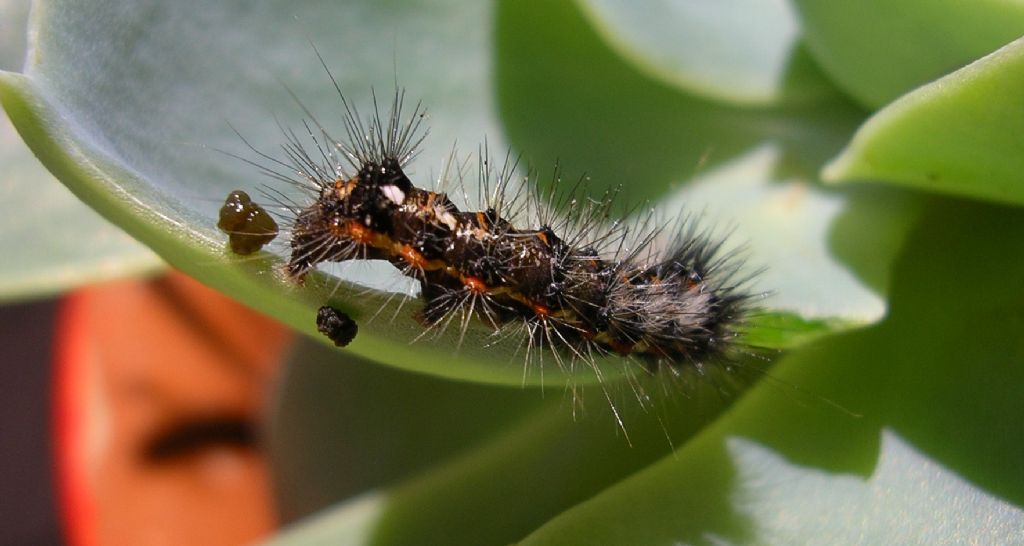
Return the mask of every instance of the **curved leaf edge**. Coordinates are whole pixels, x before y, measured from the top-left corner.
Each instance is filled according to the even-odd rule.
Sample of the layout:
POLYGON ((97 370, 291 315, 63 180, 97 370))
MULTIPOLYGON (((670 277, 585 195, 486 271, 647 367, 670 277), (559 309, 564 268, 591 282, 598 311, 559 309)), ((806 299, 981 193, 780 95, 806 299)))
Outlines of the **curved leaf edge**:
MULTIPOLYGON (((893 124, 916 112, 922 105, 926 106, 934 101, 948 99, 951 94, 962 92, 974 81, 992 76, 991 70, 1000 63, 1024 58, 1024 37, 1010 43, 942 77, 911 90, 877 111, 860 125, 845 147, 822 168, 820 176, 822 181, 830 185, 857 183, 886 184, 905 187, 916 191, 1009 204, 1024 204, 1024 192, 988 185, 979 189, 970 183, 961 183, 957 187, 948 183, 936 185, 939 175, 927 172, 902 172, 887 168, 877 161, 877 150, 872 150, 875 138, 893 124)), ((1020 170, 1004 173, 1011 179, 1020 175, 1020 170)), ((976 173, 975 177, 984 178, 984 173, 976 173)))
MULTIPOLYGON (((127 172, 104 154, 88 146, 73 135, 73 125, 65 121, 65 116, 40 90, 30 76, 0 71, 0 100, 17 130, 45 167, 80 199, 108 220, 122 228, 170 264, 200 281, 326 344, 331 342, 316 331, 314 318, 318 307, 327 300, 346 311, 344 303, 337 303, 329 296, 338 289, 339 280, 320 273, 311 274, 304 287, 298 288, 284 278, 281 257, 264 252, 254 256, 238 257, 229 252, 225 241, 215 241, 203 236, 163 214, 144 196, 129 195, 117 182, 119 178, 137 176, 127 172)), ((362 335, 345 350, 374 361, 415 372, 471 382, 527 387, 541 384, 540 373, 524 377, 521 367, 502 367, 457 356, 446 355, 376 336, 362 335)), ((581 373, 571 379, 575 382, 586 383, 595 380, 581 373)), ((380 294, 381 306, 386 298, 380 294)))
POLYGON ((782 87, 772 93, 764 92, 747 92, 738 88, 732 89, 710 83, 699 78, 665 68, 647 54, 631 43, 617 31, 614 24, 604 14, 584 0, 572 0, 575 7, 611 50, 643 74, 670 87, 674 87, 702 98, 749 108, 762 108, 812 98, 817 94, 807 89, 803 94, 795 93, 782 87))
MULTIPOLYGON (((136 176, 74 134, 74 125, 28 75, 0 71, 0 99, 16 129, 43 164, 81 200, 151 249, 168 263, 204 283, 326 344, 331 342, 316 332, 314 318, 318 307, 327 300, 347 312, 345 302, 331 297, 338 291, 340 279, 318 272, 312 274, 304 287, 297 287, 284 277, 281 257, 264 252, 252 257, 238 257, 228 252, 225 241, 208 238, 161 212, 150 196, 129 194, 117 181, 136 176)), ((480 383, 526 387, 544 385, 544 373, 525 373, 521 365, 509 365, 432 350, 381 336, 363 335, 345 349, 370 360, 414 372, 480 383)), ((841 320, 805 320, 785 312, 763 311, 746 332, 773 348, 789 348, 808 340, 856 326, 841 320)), ((586 385, 627 373, 623 365, 600 371, 603 379, 587 367, 576 367, 566 379, 570 385, 586 385)), ((380 293, 369 297, 385 305, 388 294, 380 293)), ((563 383, 549 378, 547 382, 561 388, 563 383)), ((354 318, 360 319, 359 313, 353 309, 354 318)), ((344 282, 342 288, 352 288, 344 282)))

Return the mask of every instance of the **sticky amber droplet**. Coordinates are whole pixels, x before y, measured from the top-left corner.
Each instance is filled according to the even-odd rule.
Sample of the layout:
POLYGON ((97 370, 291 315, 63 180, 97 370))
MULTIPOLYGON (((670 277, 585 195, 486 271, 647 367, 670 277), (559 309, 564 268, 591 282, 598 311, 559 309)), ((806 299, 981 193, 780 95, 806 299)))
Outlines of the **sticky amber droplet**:
POLYGON ((235 254, 246 255, 254 253, 273 240, 278 235, 278 225, 267 211, 261 205, 254 203, 245 191, 236 190, 229 193, 219 213, 218 228, 228 234, 230 247, 235 254))

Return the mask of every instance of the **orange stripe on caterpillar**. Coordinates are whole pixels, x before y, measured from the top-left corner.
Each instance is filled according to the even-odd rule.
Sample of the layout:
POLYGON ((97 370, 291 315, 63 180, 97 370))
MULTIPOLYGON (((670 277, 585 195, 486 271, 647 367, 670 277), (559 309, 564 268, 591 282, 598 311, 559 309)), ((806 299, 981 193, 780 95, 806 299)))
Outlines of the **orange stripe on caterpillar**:
POLYGON ((488 200, 475 211, 460 211, 446 194, 417 187, 403 170, 421 139, 419 106, 407 121, 402 117, 403 94, 397 92, 389 118, 374 117, 364 124, 350 108, 346 113, 349 142, 329 142, 313 137, 311 151, 290 132, 284 146, 296 184, 311 186, 318 191, 308 203, 299 207, 292 224, 287 272, 298 282, 319 263, 366 259, 386 260, 421 284, 422 320, 431 329, 452 323, 468 328, 468 320, 450 320, 455 313, 470 314, 494 330, 525 324, 529 346, 544 346, 576 359, 611 353, 644 359, 649 365, 689 366, 725 357, 748 310, 749 296, 736 274, 741 264, 720 252, 721 242, 683 222, 670 246, 662 252, 652 247, 660 226, 631 235, 622 229, 603 232, 610 205, 607 201, 571 196, 558 200, 573 207, 559 219, 555 214, 517 215, 516 210, 537 211, 548 205, 531 193, 507 192, 513 178, 514 162, 496 173, 485 153, 480 165, 481 183, 488 200))

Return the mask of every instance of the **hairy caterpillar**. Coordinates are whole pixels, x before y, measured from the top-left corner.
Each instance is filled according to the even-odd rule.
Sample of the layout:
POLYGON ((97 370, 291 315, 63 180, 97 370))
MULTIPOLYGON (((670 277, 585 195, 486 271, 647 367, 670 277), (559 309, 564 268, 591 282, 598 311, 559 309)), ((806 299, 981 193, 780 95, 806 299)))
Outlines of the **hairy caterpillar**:
MULTIPOLYGON (((513 184, 516 162, 507 160, 496 170, 484 151, 478 171, 483 203, 479 210, 461 211, 444 192, 419 188, 404 172, 425 136, 424 111, 418 103, 406 116, 404 92, 397 91, 385 116, 374 100, 373 115, 364 121, 338 90, 345 109, 346 140, 333 139, 314 118, 306 127, 309 144, 291 131, 285 131, 284 160, 253 149, 265 162, 252 162, 270 177, 313 191, 313 200, 298 206, 280 203, 291 210, 287 274, 297 282, 320 263, 353 260, 385 260, 419 283, 422 307, 415 316, 429 332, 457 325, 463 335, 474 319, 499 336, 522 335, 527 355, 548 351, 557 357, 592 362, 601 355, 616 354, 643 362, 648 369, 700 367, 709 362, 727 359, 749 310, 752 295, 743 288, 749 278, 737 274, 742 263, 721 251, 722 242, 683 218, 670 227, 640 226, 632 229, 608 222, 611 195, 595 201, 579 194, 579 187, 545 198, 513 184), (655 243, 667 236, 672 241, 663 247, 655 243), (549 206, 552 199, 564 206, 549 206)), ((264 245, 268 229, 255 233, 233 232, 231 240, 264 245)), ((321 331, 330 330, 323 321, 336 317, 337 310, 322 310, 318 322, 321 331)), ((239 199, 235 191, 226 206, 239 199)), ((247 209, 242 216, 260 216, 247 209)))

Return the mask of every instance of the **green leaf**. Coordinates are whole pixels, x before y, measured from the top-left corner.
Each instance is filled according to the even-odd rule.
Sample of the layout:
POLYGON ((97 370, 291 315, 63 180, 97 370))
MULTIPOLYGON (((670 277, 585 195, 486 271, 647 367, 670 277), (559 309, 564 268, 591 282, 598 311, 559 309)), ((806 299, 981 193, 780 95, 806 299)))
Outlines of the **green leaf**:
MULTIPOLYGON (((1012 543, 1024 523, 1024 481, 1017 470, 1024 441, 1019 386, 1024 380, 1024 346, 1016 334, 1024 325, 1021 291, 1007 291, 1024 272, 1024 258, 1003 251, 1002 237, 1024 236, 1024 219, 1020 210, 942 201, 929 207, 896 264, 892 315, 878 326, 837 336, 796 350, 771 371, 771 376, 690 441, 677 443, 682 449, 635 474, 613 470, 624 455, 612 445, 597 446, 599 435, 580 431, 593 425, 590 418, 562 431, 550 413, 402 487, 366 494, 284 532, 274 544, 294 545, 338 543, 387 545, 442 535, 454 543, 508 543, 537 516, 569 500, 551 496, 602 475, 601 491, 587 498, 534 532, 524 544, 742 544, 813 543, 824 538, 846 544, 911 543, 954 543, 964 536, 985 536, 993 544, 1012 543), (552 451, 563 455, 567 469, 544 459, 552 451)), ((649 430, 630 435, 634 442, 648 442, 656 436, 649 430)), ((696 415, 692 408, 678 407, 667 415, 682 417, 696 415)))
MULTIPOLYGON (((638 407, 634 392, 611 393, 624 420, 629 439, 615 433, 615 422, 603 393, 599 389, 573 393, 587 403, 570 409, 568 400, 554 400, 512 426, 498 426, 499 435, 397 486, 370 491, 297 524, 271 542, 278 546, 334 543, 387 545, 433 542, 422 537, 442 537, 447 544, 504 544, 519 540, 551 517, 584 500, 670 451, 669 436, 676 442, 683 442, 723 408, 723 399, 708 389, 690 392, 693 397, 679 399, 680 392, 672 392, 673 397, 646 399, 647 410, 638 407)), ((418 452, 417 448, 407 444, 404 449, 418 452)))
POLYGON ((645 73, 697 95, 748 105, 763 105, 777 102, 784 97, 792 98, 818 94, 827 86, 819 78, 798 45, 800 30, 795 12, 786 0, 734 0, 703 3, 658 1, 640 3, 621 0, 578 0, 581 10, 613 48, 645 73))
POLYGON ((282 366, 282 376, 273 400, 272 417, 267 436, 279 514, 286 522, 370 489, 405 480, 506 430, 511 425, 542 407, 547 412, 556 411, 536 390, 452 382, 419 374, 412 374, 349 357, 340 362, 335 351, 309 340, 300 340, 282 366))
POLYGON ((547 173, 546 166, 559 163, 564 177, 572 179, 585 172, 594 191, 622 186, 627 192, 623 209, 646 200, 656 202, 697 175, 770 144, 781 148, 781 158, 773 173, 813 180, 822 164, 835 154, 867 115, 828 84, 814 100, 759 108, 737 106, 666 86, 627 63, 610 49, 571 1, 531 1, 499 3, 496 31, 497 63, 495 67, 501 114, 511 143, 536 167, 547 173))
POLYGON ((845 150, 825 168, 824 177, 831 181, 874 180, 929 191, 1024 205, 1024 140, 1019 137, 1024 120, 1021 98, 1024 94, 1024 39, 1020 39, 951 74, 911 92, 877 113, 861 127, 845 150))
POLYGON ((493 358, 513 352, 469 338, 453 357, 451 335, 441 343, 408 344, 422 329, 406 313, 389 325, 393 309, 385 309, 377 321, 367 324, 393 293, 366 290, 357 285, 391 283, 393 290, 405 291, 410 283, 390 267, 358 266, 347 270, 345 283, 317 274, 301 289, 282 277, 280 255, 266 252, 254 257, 237 257, 226 251, 225 236, 214 227, 220 203, 228 192, 239 187, 255 195, 266 182, 252 166, 214 151, 213 147, 253 158, 231 126, 258 148, 274 154, 284 139, 275 116, 288 126, 301 128, 302 112, 289 95, 289 88, 322 120, 340 125, 341 104, 309 41, 316 43, 351 102, 366 110, 372 102, 371 88, 390 96, 397 71, 403 84, 430 105, 432 135, 421 151, 433 164, 414 168, 414 176, 425 184, 440 170, 453 142, 474 142, 486 135, 498 135, 487 91, 489 6, 446 1, 422 8, 369 1, 357 4, 262 5, 239 13, 231 6, 192 2, 171 3, 38 2, 33 19, 35 27, 25 76, 9 73, 0 74, 0 98, 23 138, 47 167, 79 197, 183 271, 299 329, 314 334, 316 307, 329 300, 365 326, 349 350, 400 367, 470 380, 517 384, 539 382, 539 373, 524 378, 520 357, 493 358), (420 63, 419 54, 427 54, 438 63, 420 63))
MULTIPOLYGON (((431 6, 379 3, 263 5, 238 13, 229 6, 192 2, 75 2, 56 0, 37 4, 27 75, 0 74, 0 98, 28 145, 75 194, 176 266, 207 284, 312 335, 316 308, 327 300, 362 324, 351 352, 399 367, 454 378, 505 384, 540 384, 543 372, 524 367, 513 337, 493 345, 484 331, 473 330, 453 357, 459 336, 452 331, 435 342, 407 343, 423 331, 394 294, 411 292, 415 284, 384 263, 349 263, 313 276, 299 288, 279 274, 286 241, 254 257, 241 258, 225 251, 225 236, 214 228, 220 201, 230 190, 243 189, 254 195, 266 182, 250 164, 215 152, 214 148, 255 158, 231 128, 232 124, 256 148, 275 155, 283 139, 278 122, 298 129, 304 116, 283 83, 330 128, 340 126, 341 104, 308 40, 315 42, 351 102, 365 110, 372 104, 371 89, 390 90, 395 78, 430 107, 431 134, 411 175, 424 186, 440 172, 453 142, 472 143, 488 136, 492 149, 502 149, 494 113, 499 108, 510 135, 530 163, 543 169, 562 156, 566 174, 587 171, 593 176, 592 193, 623 182, 631 204, 650 197, 666 219, 682 214, 678 202, 666 198, 697 171, 701 180, 720 180, 746 171, 751 186, 701 190, 701 199, 683 197, 689 210, 708 210, 713 224, 729 226, 736 218, 753 218, 734 233, 734 241, 756 241, 749 267, 798 272, 779 287, 766 275, 778 303, 766 302, 766 311, 803 320, 803 326, 825 329, 877 320, 886 310, 882 295, 865 286, 827 253, 828 225, 843 209, 842 194, 818 189, 808 177, 844 140, 863 114, 832 91, 805 103, 761 109, 738 108, 680 93, 645 78, 612 54, 569 2, 509 2, 498 5, 496 21, 489 5, 441 0, 431 6), (783 210, 779 201, 736 199, 737 190, 765 196, 788 188, 799 197, 783 210), (786 267, 792 244, 811 254, 806 268, 786 267), (820 299, 823 283, 839 277, 825 304, 820 299)), ((576 383, 595 380, 591 370, 575 372, 576 383)), ((610 378, 623 368, 614 364, 601 372, 610 378)), ((804 327, 793 339, 807 339, 804 327)), ((301 203, 310 195, 291 195, 301 203)))
MULTIPOLYGON (((742 108, 716 102, 662 86, 622 62, 592 30, 571 2, 523 1, 502 3, 498 15, 498 78, 502 112, 511 141, 535 165, 560 164, 564 173, 587 172, 591 185, 599 189, 622 186, 627 205, 649 200, 666 223, 684 214, 697 215, 700 224, 721 234, 735 227, 731 242, 744 245, 750 266, 766 268, 755 289, 773 294, 764 306, 811 320, 835 319, 830 326, 876 321, 885 313, 884 285, 879 293, 864 286, 828 249, 830 223, 846 209, 844 195, 815 186, 813 175, 859 124, 862 114, 834 90, 808 102, 768 108, 742 108)), ((905 228, 891 223, 858 223, 862 238, 905 228)), ((875 262, 886 264, 891 253, 871 256, 875 262)))
MULTIPOLYGON (((46 171, 21 140, 5 116, 0 116, 0 214, 0 252, 4 257, 4 267, 0 269, 0 302, 56 293, 75 286, 110 278, 152 271, 159 268, 160 262, 152 253, 78 201, 46 171)), ((0 8, 0 69, 20 70, 24 54, 28 2, 5 2, 0 8)))
POLYGON ((1016 209, 948 202, 931 207, 896 265, 891 316, 878 326, 833 337, 795 351, 772 370, 773 381, 760 384, 709 428, 676 453, 552 520, 523 543, 528 545, 582 543, 679 544, 763 544, 828 542, 841 544, 956 543, 968 535, 992 544, 1015 543, 1024 527, 1024 477, 1017 471, 1024 440, 1019 386, 1024 382, 1024 347, 1017 332, 1024 328, 1024 294, 1014 288, 1024 271, 1024 257, 1006 250, 1003 241, 1024 237, 1024 215, 1016 209))
POLYGON ((873 109, 881 106, 917 87, 956 69, 992 51, 1021 35, 1024 28, 1024 6, 1021 2, 1000 0, 976 0, 968 2, 953 0, 906 0, 895 2, 884 0, 864 0, 853 2, 838 2, 827 0, 795 0, 810 52, 837 84, 864 105, 873 109))

